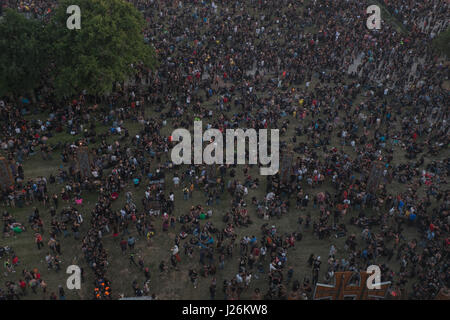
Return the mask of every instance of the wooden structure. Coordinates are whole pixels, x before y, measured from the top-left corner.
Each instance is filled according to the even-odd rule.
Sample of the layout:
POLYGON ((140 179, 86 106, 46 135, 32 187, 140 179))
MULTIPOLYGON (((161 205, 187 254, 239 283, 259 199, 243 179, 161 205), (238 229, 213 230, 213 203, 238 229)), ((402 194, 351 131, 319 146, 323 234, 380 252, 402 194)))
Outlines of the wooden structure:
POLYGON ((92 158, 88 147, 84 146, 79 146, 76 152, 76 170, 81 173, 80 174, 82 178, 89 177, 91 174, 92 162, 92 158))
POLYGON ((390 282, 384 282, 380 283, 380 289, 368 289, 367 284, 367 280, 370 275, 366 272, 355 273, 350 271, 344 272, 335 272, 335 285, 317 284, 314 293, 313 300, 319 300, 323 299, 332 300, 360 300, 383 299, 386 295, 388 289, 390 285, 390 282), (352 279, 355 275, 359 275, 359 280, 357 283, 353 283, 352 279))
POLYGON ((1 190, 5 190, 12 186, 15 182, 10 162, 6 159, 4 157, 0 157, 0 188, 1 190))

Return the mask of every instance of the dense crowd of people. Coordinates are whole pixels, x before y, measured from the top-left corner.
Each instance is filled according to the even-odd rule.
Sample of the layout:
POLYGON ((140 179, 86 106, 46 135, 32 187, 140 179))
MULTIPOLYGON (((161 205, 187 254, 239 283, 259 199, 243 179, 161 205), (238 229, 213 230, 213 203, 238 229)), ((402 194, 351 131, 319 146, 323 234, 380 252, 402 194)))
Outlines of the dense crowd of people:
MULTIPOLYGON (((380 265, 383 281, 391 281, 390 298, 431 299, 449 284, 449 193, 447 182, 450 162, 448 157, 449 131, 448 86, 448 66, 433 49, 430 42, 449 25, 449 2, 441 0, 420 1, 384 0, 384 7, 405 27, 402 32, 384 20, 380 30, 367 30, 367 0, 335 1, 254 0, 232 1, 179 1, 130 0, 143 14, 148 24, 143 37, 156 48, 160 65, 154 72, 137 63, 137 76, 126 84, 116 84, 114 93, 97 105, 84 93, 65 104, 57 103, 52 93, 42 87, 36 100, 0 101, 0 146, 7 160, 17 164, 14 185, 3 191, 3 238, 30 231, 49 268, 58 270, 63 240, 73 234, 94 277, 94 299, 116 299, 121 289, 115 286, 107 245, 119 243, 123 253, 145 276, 144 283, 132 282, 135 296, 159 296, 149 288, 150 273, 147 262, 133 249, 137 241, 150 243, 170 230, 177 232, 172 248, 167 248, 167 259, 157 262, 161 274, 178 270, 195 256, 200 263, 187 274, 195 289, 200 277, 211 279, 210 298, 240 299, 244 294, 255 299, 312 299, 316 283, 332 283, 335 271, 365 271, 370 264, 380 265), (207 128, 280 129, 282 154, 292 152, 292 165, 273 176, 258 176, 255 165, 219 165, 212 170, 206 165, 176 166, 170 162, 171 139, 162 132, 165 127, 192 129, 194 119, 201 119, 207 128), (22 164, 38 157, 44 160, 60 157, 61 167, 47 177, 29 177, 22 164), (91 150, 91 172, 76 170, 77 149, 85 145, 91 150), (330 247, 328 258, 319 256, 300 242, 309 233, 320 246, 330 247), (294 250, 310 253, 308 261, 300 261, 311 270, 306 275, 292 266, 294 250), (33 207, 29 221, 17 221, 10 209, 33 207), (219 273, 235 268, 235 275, 223 281, 222 296, 216 293, 219 273), (70 142, 48 143, 49 139, 63 132, 73 137, 70 142), (281 220, 294 217, 298 224, 286 230, 277 226, 281 220), (98 201, 87 211, 82 199, 94 192, 98 201), (252 286, 252 280, 266 277, 267 291, 252 286), (43 228, 43 209, 49 212, 51 227, 43 228), (137 134, 130 134, 129 121, 137 122, 141 128, 137 134), (118 211, 112 205, 120 195, 127 199, 118 211), (246 234, 246 227, 257 224, 260 234, 246 234), (337 248, 333 241, 344 237, 344 248, 337 248), (199 204, 190 208, 183 202, 194 198, 199 204), (161 117, 149 117, 144 110, 153 109, 161 117), (98 133, 99 124, 109 127, 107 133, 98 133), (418 237, 408 236, 405 231, 413 228, 418 237), (25 116, 34 113, 33 121, 25 116), (358 235, 348 230, 360 230, 358 235)), ((23 278, 17 283, 8 281, 0 296, 13 300, 40 286, 45 298, 58 298, 54 291, 47 297, 47 286, 37 271, 23 270, 23 278)), ((58 1, 42 0, 19 1, 7 0, 6 5, 40 18, 50 13, 58 1)), ((7 272, 14 272, 14 250, 4 251, 7 272)), ((62 286, 57 291, 61 300, 66 296, 62 286)))

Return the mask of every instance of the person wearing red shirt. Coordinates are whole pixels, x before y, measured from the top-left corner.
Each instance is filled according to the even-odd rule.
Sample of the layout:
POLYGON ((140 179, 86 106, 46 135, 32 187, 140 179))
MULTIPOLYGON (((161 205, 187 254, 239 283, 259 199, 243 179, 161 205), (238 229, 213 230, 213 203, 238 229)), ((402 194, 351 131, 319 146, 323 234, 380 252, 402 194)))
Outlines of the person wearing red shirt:
POLYGON ((16 266, 18 264, 19 260, 19 259, 15 254, 12 260, 13 267, 14 266, 16 266))
POLYGON ((27 285, 26 282, 21 279, 19 281, 19 285, 22 291, 22 294, 25 295, 26 293, 26 289, 27 285))

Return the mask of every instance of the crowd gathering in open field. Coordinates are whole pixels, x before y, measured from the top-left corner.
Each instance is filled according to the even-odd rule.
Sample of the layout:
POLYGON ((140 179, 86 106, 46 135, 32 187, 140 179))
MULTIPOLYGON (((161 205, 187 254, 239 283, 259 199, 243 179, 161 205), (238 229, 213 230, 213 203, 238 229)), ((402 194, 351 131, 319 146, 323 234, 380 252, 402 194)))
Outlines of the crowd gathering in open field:
MULTIPOLYGON (((391 282, 385 299, 433 299, 445 295, 449 286, 449 151, 449 61, 432 47, 432 41, 449 27, 449 3, 444 0, 261 0, 201 1, 129 0, 147 20, 143 38, 154 47, 160 64, 153 70, 135 63, 136 77, 116 84, 110 95, 98 98, 82 92, 61 103, 47 86, 39 89, 34 97, 0 97, 0 154, 1 176, 0 210, 2 214, 0 299, 118 299, 124 297, 149 297, 153 299, 313 299, 316 283, 333 284, 335 272, 348 271, 359 272, 374 264, 380 267, 382 281, 391 282), (260 176, 259 165, 174 165, 171 160, 172 132, 178 128, 193 129, 194 120, 201 120, 205 128, 230 129, 280 129, 280 169, 276 175, 260 176), (366 8, 373 3, 383 7, 381 29, 368 30, 366 8), (66 267, 76 265, 82 269, 82 283, 79 291, 66 288, 66 267)), ((3 0, 3 10, 10 7, 32 18, 46 19, 59 4, 56 0, 3 0)))

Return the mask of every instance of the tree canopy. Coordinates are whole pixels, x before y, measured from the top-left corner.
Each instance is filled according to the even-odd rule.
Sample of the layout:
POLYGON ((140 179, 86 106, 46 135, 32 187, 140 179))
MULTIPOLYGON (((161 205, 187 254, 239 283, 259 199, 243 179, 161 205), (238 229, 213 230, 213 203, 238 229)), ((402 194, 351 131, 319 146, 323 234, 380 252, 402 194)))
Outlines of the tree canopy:
POLYGON ((5 95, 9 95, 16 96, 28 93, 40 84, 42 75, 47 64, 47 58, 46 53, 48 44, 45 40, 45 33, 42 25, 39 20, 29 19, 13 10, 6 9, 0 23, 0 96, 5 95))
POLYGON ((111 92, 113 84, 117 81, 124 81, 137 70, 129 67, 133 64, 141 63, 150 68, 155 67, 156 63, 154 49, 149 45, 144 43, 142 32, 144 28, 145 22, 142 15, 133 5, 122 0, 78 0, 77 4, 81 10, 81 29, 70 30, 66 26, 66 21, 69 16, 66 12, 67 7, 73 3, 69 0, 61 1, 53 19, 48 27, 53 29, 53 59, 55 63, 54 85, 57 96, 70 96, 86 90, 88 94, 101 95, 111 92))
POLYGON ((442 32, 433 40, 433 44, 435 48, 448 57, 450 57, 450 28, 446 29, 448 30, 442 32))
POLYGON ((68 30, 66 21, 71 16, 66 11, 69 6, 73 4, 71 0, 61 0, 49 22, 28 18, 8 8, 0 24, 0 94, 15 96, 27 93, 36 88, 44 81, 53 88, 57 98, 69 97, 80 94, 84 90, 91 95, 100 96, 111 92, 114 82, 126 80, 138 70, 129 66, 143 63, 144 67, 153 68, 157 65, 155 51, 152 46, 144 42, 143 30, 145 26, 145 21, 141 13, 131 4, 123 0, 76 0, 81 12, 81 29, 68 30))

